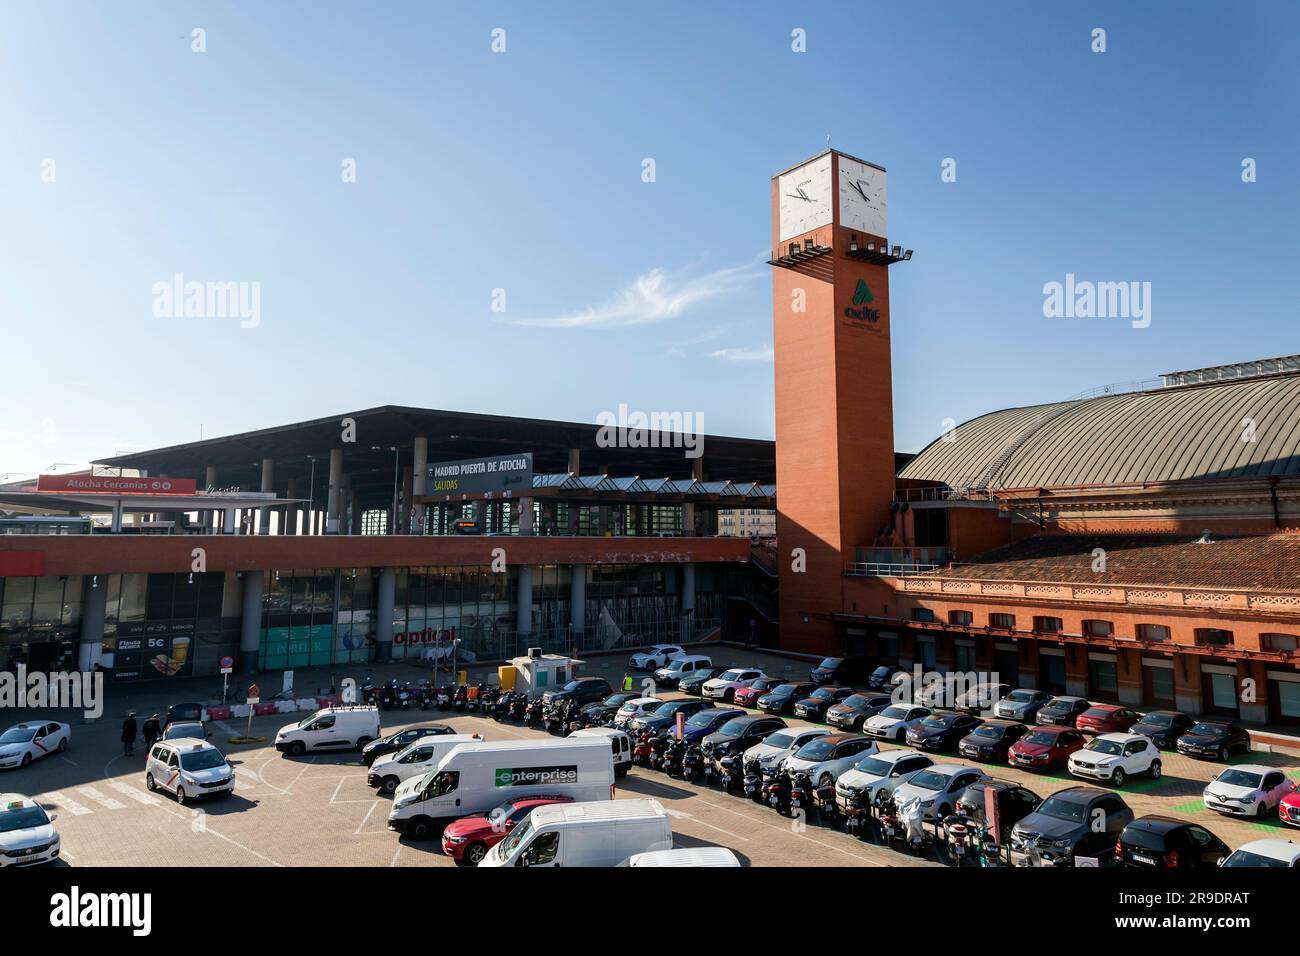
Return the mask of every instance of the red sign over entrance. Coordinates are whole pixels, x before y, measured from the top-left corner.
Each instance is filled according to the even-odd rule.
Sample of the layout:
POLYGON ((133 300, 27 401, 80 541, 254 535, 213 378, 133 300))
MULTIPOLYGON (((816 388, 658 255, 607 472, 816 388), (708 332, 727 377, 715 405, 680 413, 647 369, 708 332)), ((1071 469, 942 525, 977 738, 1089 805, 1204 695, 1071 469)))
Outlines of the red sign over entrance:
POLYGON ((37 492, 129 495, 193 495, 197 491, 195 479, 155 477, 131 477, 75 475, 40 475, 38 479, 37 492))

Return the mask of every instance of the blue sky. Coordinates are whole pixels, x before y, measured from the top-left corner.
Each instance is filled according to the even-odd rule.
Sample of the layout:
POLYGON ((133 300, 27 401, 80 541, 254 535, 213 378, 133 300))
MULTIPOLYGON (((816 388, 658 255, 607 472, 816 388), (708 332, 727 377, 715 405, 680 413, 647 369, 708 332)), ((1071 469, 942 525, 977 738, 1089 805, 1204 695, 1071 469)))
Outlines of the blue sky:
POLYGON ((227 433, 389 403, 589 421, 615 407, 703 412, 709 432, 772 437, 771 285, 760 255, 768 244, 770 175, 831 145, 888 167, 891 238, 918 251, 891 275, 896 446, 919 449, 952 420, 1189 367, 1296 352, 1300 9, 1294 4, 793 3, 519 4, 465 3, 9 3, 0 8, 0 312, 6 346, 0 471, 36 471, 49 465, 227 433), (1152 324, 1044 318, 1042 286, 1071 272, 1083 279, 1152 283, 1152 324), (189 280, 260 283, 260 322, 154 316, 152 287, 179 272, 189 280), (1107 52, 1090 52, 1092 28, 1106 29, 1107 52), (807 30, 807 53, 791 52, 792 29, 807 30), (1257 161, 1258 182, 1241 182, 1243 158, 1257 161), (940 182, 941 162, 956 159, 957 182, 940 182), (191 52, 193 28, 206 30, 207 53, 191 52), (506 53, 490 51, 492 29, 506 30, 506 53), (357 182, 341 182, 341 163, 355 158, 357 182), (641 181, 644 158, 656 160, 656 182, 641 181), (505 289, 506 312, 492 311, 493 289, 505 289))

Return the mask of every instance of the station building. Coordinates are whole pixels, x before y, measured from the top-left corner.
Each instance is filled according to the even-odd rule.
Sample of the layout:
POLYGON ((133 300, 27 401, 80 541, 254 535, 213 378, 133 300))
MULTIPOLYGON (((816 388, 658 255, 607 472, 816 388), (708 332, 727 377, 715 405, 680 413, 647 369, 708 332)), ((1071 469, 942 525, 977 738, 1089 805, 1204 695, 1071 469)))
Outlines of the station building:
POLYGON ((1284 357, 1167 373, 1158 380, 1059 402, 993 411, 956 427, 913 456, 895 450, 889 276, 914 254, 888 238, 885 169, 832 149, 773 176, 771 188, 776 442, 705 436, 702 457, 685 455, 683 436, 666 429, 610 446, 596 426, 390 406, 102 460, 93 475, 177 482, 171 489, 0 486, 0 508, 77 534, 0 534, 0 666, 109 666, 122 681, 213 672, 221 656, 236 656, 246 671, 421 656, 450 643, 480 659, 504 659, 530 648, 593 650, 666 640, 732 639, 809 655, 865 654, 880 663, 995 674, 1009 684, 1269 724, 1300 724, 1300 357, 1284 357), (459 486, 446 473, 504 461, 527 466, 459 486), (104 528, 76 524, 103 514, 104 528))

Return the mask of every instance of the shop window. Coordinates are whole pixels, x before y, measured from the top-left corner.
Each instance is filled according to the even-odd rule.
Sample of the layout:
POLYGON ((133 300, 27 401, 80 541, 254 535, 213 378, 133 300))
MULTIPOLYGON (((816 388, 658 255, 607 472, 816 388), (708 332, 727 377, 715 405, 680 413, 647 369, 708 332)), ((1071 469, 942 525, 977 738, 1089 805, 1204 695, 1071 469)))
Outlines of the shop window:
POLYGON ((931 623, 935 620, 934 614, 932 610, 927 608, 912 608, 911 619, 916 622, 931 623))
POLYGON ((1295 652, 1300 644, 1300 639, 1295 635, 1276 633, 1267 633, 1260 636, 1262 650, 1282 652, 1295 652))
POLYGON ((1062 619, 1058 617, 1044 616, 1036 616, 1034 619, 1034 630, 1039 633, 1045 633, 1052 634, 1059 633, 1062 629, 1062 619))
POLYGON ((993 613, 989 615, 989 626, 994 628, 1009 629, 1015 629, 1015 615, 1006 613, 993 613))
POLYGON ((949 623, 954 625, 969 626, 972 624, 973 620, 972 612, 964 610, 951 610, 948 615, 949 623))
POLYGON ((1195 644, 1203 646, 1229 646, 1234 643, 1233 632, 1228 630, 1213 628, 1197 628, 1195 632, 1195 644))
POLYGON ((1163 625, 1147 623, 1142 623, 1137 626, 1137 636, 1139 640, 1150 642, 1166 642, 1171 640, 1171 632, 1169 627, 1163 625))
POLYGON ((1082 622, 1084 635, 1092 637, 1110 637, 1113 633, 1113 625, 1110 621, 1095 619, 1086 619, 1082 622))

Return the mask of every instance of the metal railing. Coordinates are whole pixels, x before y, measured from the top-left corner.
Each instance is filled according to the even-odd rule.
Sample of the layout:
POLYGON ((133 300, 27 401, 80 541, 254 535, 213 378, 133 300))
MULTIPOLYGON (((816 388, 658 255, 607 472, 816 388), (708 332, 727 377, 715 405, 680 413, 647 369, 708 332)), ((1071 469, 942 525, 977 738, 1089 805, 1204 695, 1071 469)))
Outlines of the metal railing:
POLYGON ((913 563, 852 562, 845 565, 845 575, 852 576, 883 577, 881 576, 899 577, 931 573, 939 569, 940 565, 913 563))

